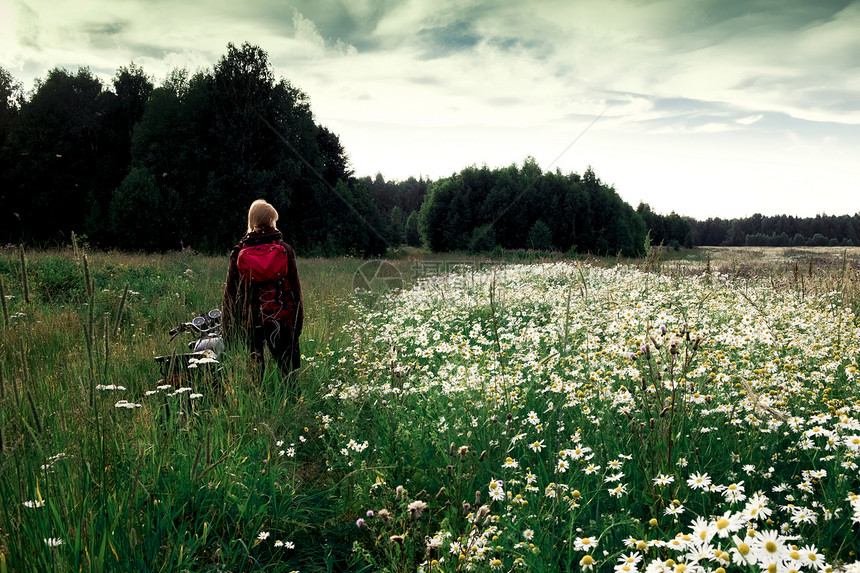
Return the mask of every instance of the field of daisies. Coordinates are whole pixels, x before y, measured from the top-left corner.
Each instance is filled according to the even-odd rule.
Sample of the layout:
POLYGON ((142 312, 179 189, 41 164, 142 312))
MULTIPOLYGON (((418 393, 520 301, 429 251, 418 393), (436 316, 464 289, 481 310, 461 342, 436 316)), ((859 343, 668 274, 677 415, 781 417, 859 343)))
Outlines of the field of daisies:
POLYGON ((333 410, 323 423, 344 441, 326 465, 351 468, 344 492, 355 500, 356 554, 373 571, 540 571, 585 570, 629 572, 766 571, 771 572, 856 570, 860 543, 860 397, 857 393, 860 325, 840 290, 811 294, 800 288, 775 288, 771 281, 731 278, 717 272, 672 278, 619 265, 608 269, 573 262, 506 267, 427 278, 409 290, 384 297, 348 327, 352 345, 332 352, 338 365, 325 392, 333 410))
POLYGON ((404 572, 791 572, 860 571, 860 397, 857 390, 860 353, 860 276, 854 254, 834 265, 809 256, 801 265, 776 261, 754 269, 748 263, 570 260, 485 265, 393 260, 367 271, 370 262, 352 259, 299 259, 307 318, 302 338, 303 365, 290 385, 270 366, 258 380, 244 348, 229 347, 220 360, 172 377, 153 358, 185 350, 186 337, 171 338, 168 330, 220 304, 227 259, 186 252, 155 255, 86 251, 75 246, 51 251, 0 250, 0 571, 404 572))

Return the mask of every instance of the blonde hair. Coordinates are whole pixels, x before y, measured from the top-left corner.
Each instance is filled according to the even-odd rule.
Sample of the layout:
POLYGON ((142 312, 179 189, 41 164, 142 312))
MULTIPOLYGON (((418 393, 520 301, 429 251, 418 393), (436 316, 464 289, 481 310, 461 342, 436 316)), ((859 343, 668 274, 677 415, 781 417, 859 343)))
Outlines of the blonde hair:
POLYGON ((276 222, 278 219, 278 212, 273 206, 263 199, 258 199, 251 204, 248 214, 248 233, 264 228, 276 228, 276 222))

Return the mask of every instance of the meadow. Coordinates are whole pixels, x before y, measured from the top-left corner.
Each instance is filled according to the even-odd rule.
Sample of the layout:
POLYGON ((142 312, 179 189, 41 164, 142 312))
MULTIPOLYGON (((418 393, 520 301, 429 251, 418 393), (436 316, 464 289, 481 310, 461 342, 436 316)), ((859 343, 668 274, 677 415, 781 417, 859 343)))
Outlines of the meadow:
POLYGON ((290 392, 274 370, 254 382, 246 355, 234 348, 224 357, 219 380, 204 371, 181 388, 164 385, 153 357, 171 352, 168 329, 220 304, 227 259, 187 253, 154 255, 90 252, 76 248, 25 253, 9 247, 0 256, 4 306, 0 346, 0 572, 11 571, 665 571, 804 571, 857 570, 860 518, 860 398, 856 392, 860 352, 860 253, 856 250, 703 250, 654 254, 646 260, 570 260, 554 255, 505 254, 505 262, 417 255, 384 261, 299 259, 307 312, 298 393, 290 392))

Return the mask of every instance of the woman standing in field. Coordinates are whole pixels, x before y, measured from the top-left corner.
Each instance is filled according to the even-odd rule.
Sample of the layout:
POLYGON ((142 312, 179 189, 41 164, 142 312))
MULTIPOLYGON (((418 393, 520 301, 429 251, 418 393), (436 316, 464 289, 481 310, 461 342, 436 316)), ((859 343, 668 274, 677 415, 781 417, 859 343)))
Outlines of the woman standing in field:
POLYGON ((262 198, 251 203, 248 215, 248 227, 245 236, 232 249, 222 305, 222 328, 225 338, 245 346, 250 350, 258 378, 261 379, 264 364, 263 357, 264 346, 268 346, 283 374, 292 380, 291 374, 300 366, 299 339, 303 323, 303 309, 301 287, 297 271, 295 254, 291 246, 284 242, 282 234, 276 227, 278 216, 276 209, 262 198))

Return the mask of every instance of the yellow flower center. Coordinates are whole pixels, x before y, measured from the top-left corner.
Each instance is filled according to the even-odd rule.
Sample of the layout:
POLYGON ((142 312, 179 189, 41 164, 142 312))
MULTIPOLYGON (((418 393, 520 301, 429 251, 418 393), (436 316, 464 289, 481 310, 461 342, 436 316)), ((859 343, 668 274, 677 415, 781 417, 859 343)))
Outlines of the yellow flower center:
POLYGON ((750 553, 750 547, 745 543, 740 543, 737 547, 738 550, 741 555, 746 556, 750 553))
POLYGON ((718 529, 722 529, 726 528, 729 524, 730 523, 728 519, 724 518, 720 518, 717 522, 716 524, 718 529))
POLYGON ((769 541, 765 543, 765 550, 769 553, 776 553, 778 548, 776 544, 773 541, 769 541))
POLYGON ((795 560, 799 560, 800 559, 800 555, 797 551, 793 551, 789 554, 791 558, 795 560))
POLYGON ((586 566, 593 565, 594 563, 594 559, 589 555, 587 555, 583 557, 581 561, 581 565, 586 566))

